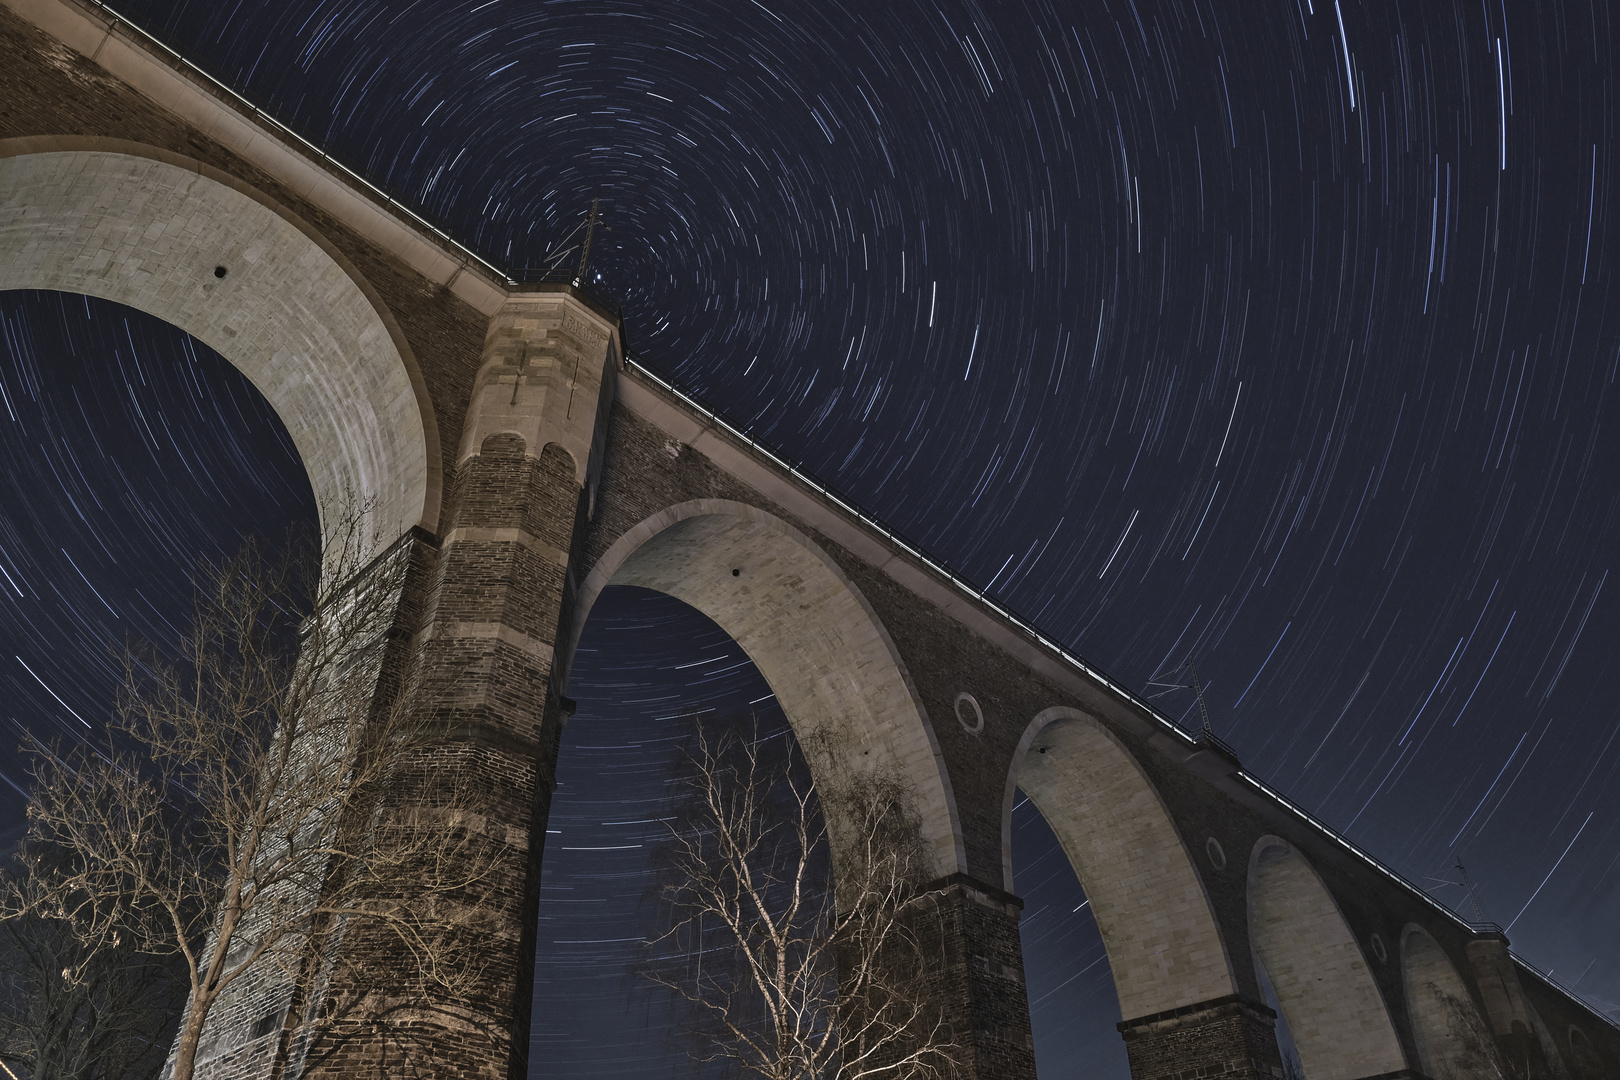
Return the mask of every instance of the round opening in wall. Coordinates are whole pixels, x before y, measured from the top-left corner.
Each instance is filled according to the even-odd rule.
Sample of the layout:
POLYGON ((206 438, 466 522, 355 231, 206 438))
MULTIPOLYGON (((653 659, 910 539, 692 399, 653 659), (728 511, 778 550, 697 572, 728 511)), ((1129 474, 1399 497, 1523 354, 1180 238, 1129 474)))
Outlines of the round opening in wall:
POLYGON ((218 265, 213 269, 213 274, 216 279, 222 279, 226 277, 227 271, 223 265, 218 265))
POLYGON ((1213 868, 1218 871, 1226 869, 1227 859, 1223 847, 1215 837, 1209 837, 1206 841, 1206 854, 1213 868))
POLYGON ((981 707, 972 694, 962 692, 957 695, 955 702, 955 712, 960 724, 968 733, 977 734, 983 730, 985 721, 981 707))
POLYGON ((740 568, 733 568, 732 573, 733 577, 740 577, 740 568))
POLYGON ((1388 953, 1384 941, 1378 933, 1373 933, 1369 940, 1370 946, 1374 955, 1381 964, 1387 962, 1388 958, 1388 953))

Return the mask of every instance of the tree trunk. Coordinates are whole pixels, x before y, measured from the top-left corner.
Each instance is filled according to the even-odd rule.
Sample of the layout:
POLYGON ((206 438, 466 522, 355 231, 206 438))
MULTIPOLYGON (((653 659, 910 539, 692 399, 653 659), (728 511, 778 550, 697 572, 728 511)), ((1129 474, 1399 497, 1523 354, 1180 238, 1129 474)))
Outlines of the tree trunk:
POLYGON ((173 1070, 167 1080, 191 1080, 194 1072, 196 1053, 204 1020, 206 1016, 208 1003, 194 1002, 192 1007, 188 1012, 181 1035, 176 1045, 176 1056, 173 1070))

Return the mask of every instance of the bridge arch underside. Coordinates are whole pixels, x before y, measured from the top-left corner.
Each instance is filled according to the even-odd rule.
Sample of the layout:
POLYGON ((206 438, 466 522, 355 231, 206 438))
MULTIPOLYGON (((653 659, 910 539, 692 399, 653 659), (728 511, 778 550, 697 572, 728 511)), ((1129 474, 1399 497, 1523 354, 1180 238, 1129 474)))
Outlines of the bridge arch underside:
POLYGON ((835 844, 842 828, 835 792, 865 774, 898 777, 913 798, 936 877, 964 870, 963 842, 943 763, 932 732, 891 640, 858 590, 810 539, 768 513, 725 500, 703 500, 669 508, 627 531, 602 558, 583 586, 572 641, 577 641, 592 602, 606 585, 634 585, 668 594, 700 611, 731 635, 759 669, 793 727, 822 798, 823 809, 835 844))
POLYGON ((1262 837, 1251 855, 1248 883, 1250 937, 1256 956, 1270 979, 1308 1080, 1352 1080, 1407 1068, 1407 1064, 1381 995, 1353 935, 1335 901, 1310 863, 1292 845, 1276 837, 1262 837))
POLYGON ((1440 1080, 1491 1074, 1497 1064, 1490 1031, 1476 1008, 1460 974, 1435 939, 1418 925, 1410 923, 1403 931, 1401 945, 1403 986, 1421 1070, 1429 1077, 1440 1080))
POLYGON ((1111 965, 1122 1015, 1126 1021, 1239 993, 1209 899, 1163 802, 1132 756, 1096 720, 1074 710, 1059 707, 1042 713, 1032 725, 1015 760, 1004 813, 1004 833, 1009 833, 1013 789, 1022 789, 1043 816, 1063 848, 1088 897, 1111 965))
POLYGON ((43 289, 91 295, 145 311, 198 338, 242 371, 276 410, 301 456, 328 533, 355 505, 368 509, 370 541, 388 543, 419 523, 434 524, 439 490, 431 413, 413 375, 406 348, 358 279, 289 217, 237 187, 176 163, 130 152, 88 149, 26 151, 27 139, 0 143, 0 290, 43 289))

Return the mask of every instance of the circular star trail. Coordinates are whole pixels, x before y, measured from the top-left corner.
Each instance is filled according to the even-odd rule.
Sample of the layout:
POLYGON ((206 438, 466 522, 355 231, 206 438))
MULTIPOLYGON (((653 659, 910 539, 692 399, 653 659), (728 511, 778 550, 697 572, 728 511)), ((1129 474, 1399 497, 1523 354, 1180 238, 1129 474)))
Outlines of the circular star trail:
MULTIPOLYGON (((1195 657, 1216 730, 1253 770, 1472 918, 1453 864, 1465 862, 1485 917, 1508 926, 1516 949, 1614 1015, 1620 998, 1620 819, 1613 678, 1620 642, 1617 261, 1613 12, 1597 3, 1127 0, 859 5, 761 2, 291 0, 273 5, 138 0, 124 13, 503 267, 543 266, 597 198, 602 204, 590 272, 623 301, 633 350, 1131 686, 1195 657)), ((6 297, 4 454, 5 686, 18 724, 73 732, 66 673, 100 663, 100 648, 162 596, 98 537, 161 535, 176 567, 240 531, 273 531, 308 500, 289 456, 186 455, 187 418, 238 391, 185 383, 189 346, 172 334, 142 384, 130 361, 159 348, 149 323, 125 345, 120 311, 6 297), (70 334, 94 344, 102 387, 91 402, 30 373, 70 334), (95 444, 98 408, 171 431, 116 447, 95 444)), ((1068 1075, 1093 1054, 1122 1076, 1108 980, 1081 895, 1033 821, 1014 835, 1031 959, 1031 999, 1043 1074, 1068 1075)), ((664 686, 681 664, 656 628, 686 615, 662 610, 595 630, 645 662, 572 689, 583 709, 568 735, 638 716, 637 686, 664 686)), ((747 701, 749 689, 701 683, 648 717, 747 701)), ((258 430, 245 405, 205 424, 229 447, 258 430)), ((607 950, 590 1007, 627 1009, 607 950)), ((598 752, 600 784, 653 760, 598 752)), ((606 877, 592 886, 616 904, 645 886, 606 877)), ((581 805, 565 831, 619 811, 581 805)), ((1175 716, 1195 709, 1185 693, 1159 700, 1175 716)))

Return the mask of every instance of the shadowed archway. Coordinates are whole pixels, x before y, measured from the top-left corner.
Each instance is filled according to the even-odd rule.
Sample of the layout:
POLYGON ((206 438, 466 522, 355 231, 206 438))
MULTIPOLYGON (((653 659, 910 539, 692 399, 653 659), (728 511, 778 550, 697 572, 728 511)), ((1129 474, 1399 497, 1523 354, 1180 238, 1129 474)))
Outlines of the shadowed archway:
POLYGON ((611 587, 600 596, 578 645, 571 688, 578 705, 559 741, 556 789, 550 801, 539 894, 529 1060, 531 1076, 586 1076, 609 1080, 632 1080, 669 1074, 669 1057, 693 1048, 685 1033, 694 1019, 643 976, 647 970, 704 963, 703 952, 645 945, 667 930, 666 910, 656 898, 674 808, 671 789, 683 774, 681 764, 698 720, 712 736, 762 737, 772 753, 786 753, 792 734, 764 680, 736 643, 708 618, 671 596, 633 587, 611 587))
POLYGON ((1077 710, 1059 707, 1043 711, 1030 723, 1015 755, 1007 786, 1003 816, 1006 887, 1011 889, 1010 834, 1014 791, 1022 788, 1053 829, 1090 900, 1112 968, 1122 1015, 1127 1020, 1222 998, 1238 992, 1224 943, 1201 881, 1162 800, 1132 756, 1099 722, 1077 710))
POLYGON ((1381 995, 1356 942, 1337 905, 1313 867, 1291 844, 1275 836, 1261 837, 1252 851, 1248 876, 1250 941, 1274 988, 1308 1080, 1349 1080, 1405 1069, 1407 1064, 1381 995))
MULTIPOLYGON (((612 544, 582 585, 570 640, 576 642, 596 596, 608 585, 636 585, 673 596, 708 616, 740 645, 761 672, 793 726, 818 785, 827 792, 830 778, 881 770, 901 779, 911 790, 938 877, 965 869, 962 839, 946 771, 933 731, 892 641, 858 589, 810 538, 767 512, 729 500, 698 500, 673 506, 635 525, 612 544)), ((825 807, 835 838, 839 830, 836 806, 825 807)))

